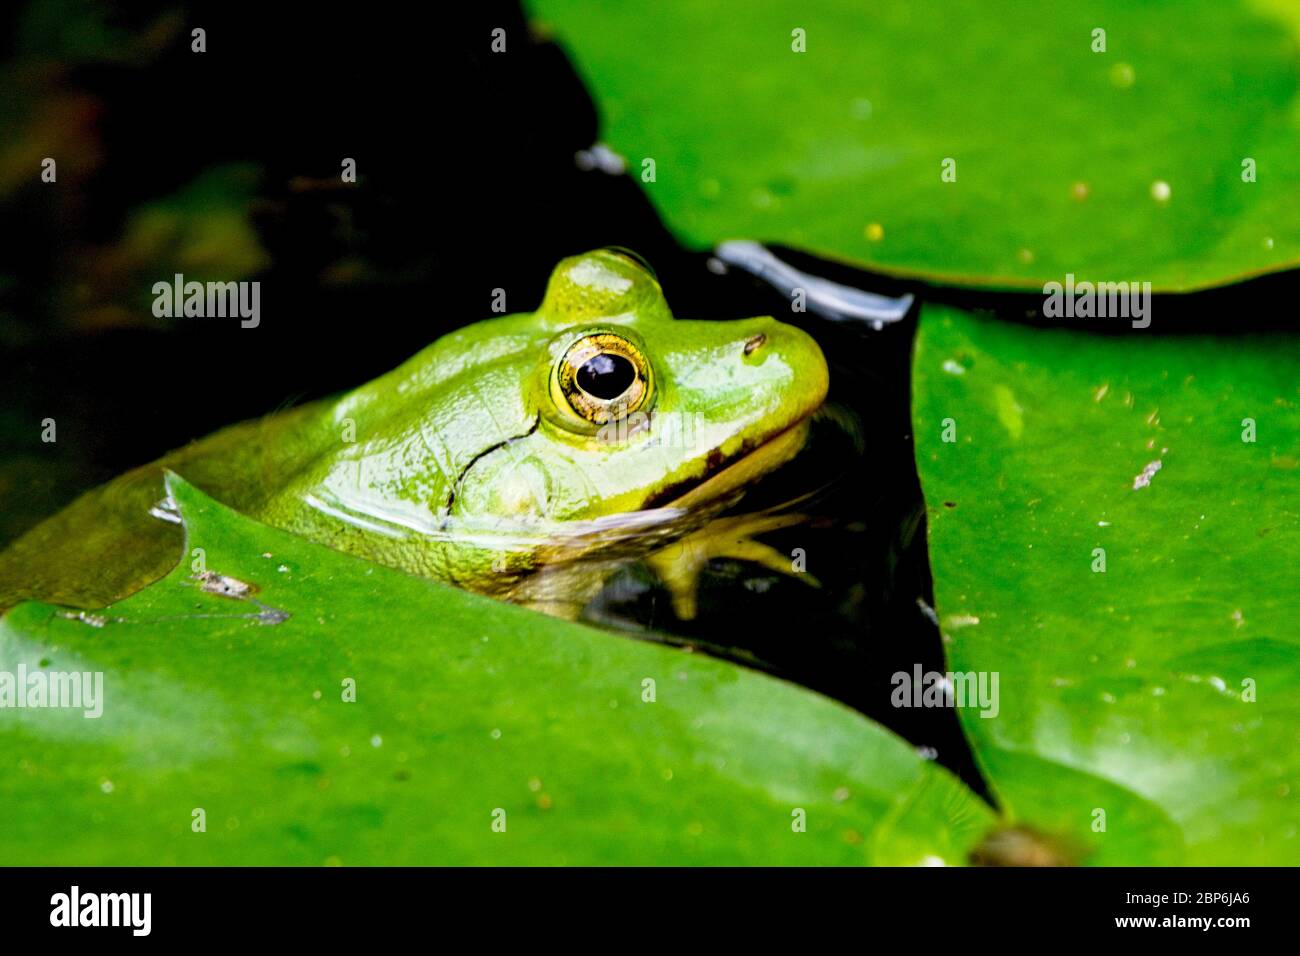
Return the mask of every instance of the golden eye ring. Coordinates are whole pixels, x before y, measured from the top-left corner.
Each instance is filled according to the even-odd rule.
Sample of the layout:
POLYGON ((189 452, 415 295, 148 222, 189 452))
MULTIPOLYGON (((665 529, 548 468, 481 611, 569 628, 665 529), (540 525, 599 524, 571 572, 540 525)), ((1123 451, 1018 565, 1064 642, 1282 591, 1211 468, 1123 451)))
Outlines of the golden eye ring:
POLYGON ((585 422, 599 426, 621 418, 645 407, 650 396, 652 383, 649 365, 640 349, 628 339, 615 333, 602 331, 585 335, 570 346, 556 365, 551 384, 555 398, 585 422))

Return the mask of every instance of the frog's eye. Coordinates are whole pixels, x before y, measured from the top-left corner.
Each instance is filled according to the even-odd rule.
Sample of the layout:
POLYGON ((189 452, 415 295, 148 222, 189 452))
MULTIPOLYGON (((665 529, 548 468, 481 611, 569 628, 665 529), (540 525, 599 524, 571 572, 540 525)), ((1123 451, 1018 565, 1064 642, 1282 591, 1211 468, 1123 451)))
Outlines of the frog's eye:
POLYGON ((568 348, 556 366, 551 386, 557 403, 562 403, 585 422, 602 425, 643 408, 650 393, 650 376, 649 365, 639 348, 626 338, 615 333, 601 332, 584 336, 568 348))

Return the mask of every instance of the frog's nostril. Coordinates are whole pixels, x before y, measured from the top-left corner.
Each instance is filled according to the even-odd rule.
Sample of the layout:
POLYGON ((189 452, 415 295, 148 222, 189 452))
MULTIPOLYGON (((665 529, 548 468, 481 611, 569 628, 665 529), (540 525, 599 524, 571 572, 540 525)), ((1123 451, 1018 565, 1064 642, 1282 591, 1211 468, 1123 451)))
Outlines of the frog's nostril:
POLYGON ((743 351, 746 356, 751 355, 765 344, 767 337, 762 333, 758 333, 748 339, 745 343, 743 351))

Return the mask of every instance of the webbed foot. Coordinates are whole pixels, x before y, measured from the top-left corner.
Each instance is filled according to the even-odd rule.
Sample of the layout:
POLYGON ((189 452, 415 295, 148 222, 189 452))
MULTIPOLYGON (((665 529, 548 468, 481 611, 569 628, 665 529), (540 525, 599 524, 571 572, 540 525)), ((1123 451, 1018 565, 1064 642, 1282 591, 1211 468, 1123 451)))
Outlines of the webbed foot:
POLYGON ((779 515, 747 515, 719 518, 648 556, 645 561, 670 592, 674 612, 680 620, 690 620, 695 618, 700 575, 712 558, 728 558, 754 563, 778 573, 795 576, 814 587, 820 587, 818 580, 807 572, 796 570, 790 556, 754 539, 758 535, 802 522, 807 517, 799 514, 779 515))

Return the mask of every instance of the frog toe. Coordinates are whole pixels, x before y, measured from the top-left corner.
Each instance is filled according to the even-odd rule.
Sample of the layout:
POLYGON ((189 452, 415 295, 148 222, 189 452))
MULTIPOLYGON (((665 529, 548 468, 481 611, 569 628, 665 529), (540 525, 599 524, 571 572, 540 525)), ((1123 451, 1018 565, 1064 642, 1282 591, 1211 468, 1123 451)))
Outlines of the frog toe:
POLYGON ((649 556, 646 562, 669 592, 674 612, 680 620, 692 620, 697 614, 700 576, 710 560, 717 558, 730 559, 756 564, 776 573, 797 577, 812 587, 820 587, 820 581, 806 572, 796 570, 790 557, 774 548, 757 540, 752 536, 792 525, 804 520, 804 515, 759 515, 722 518, 649 556))

